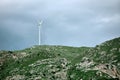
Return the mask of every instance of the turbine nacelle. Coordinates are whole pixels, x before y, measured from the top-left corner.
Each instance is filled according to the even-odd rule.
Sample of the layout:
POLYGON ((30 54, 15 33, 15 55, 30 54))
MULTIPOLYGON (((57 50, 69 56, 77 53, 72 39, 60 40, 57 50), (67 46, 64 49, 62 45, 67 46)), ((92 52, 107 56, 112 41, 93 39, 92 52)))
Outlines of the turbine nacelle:
POLYGON ((41 27, 41 26, 43 22, 44 21, 40 21, 39 23, 39 27, 41 27))

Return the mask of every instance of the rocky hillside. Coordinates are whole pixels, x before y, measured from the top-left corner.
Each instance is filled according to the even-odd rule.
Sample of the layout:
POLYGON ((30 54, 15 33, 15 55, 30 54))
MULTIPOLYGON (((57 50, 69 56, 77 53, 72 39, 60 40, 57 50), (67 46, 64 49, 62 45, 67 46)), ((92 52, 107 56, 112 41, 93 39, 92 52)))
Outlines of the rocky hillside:
POLYGON ((46 45, 38 46, 33 46, 33 47, 18 51, 0 51, 0 80, 120 80, 120 38, 115 38, 115 39, 108 41, 107 41, 95 47, 77 47, 57 46, 50 46, 46 45))

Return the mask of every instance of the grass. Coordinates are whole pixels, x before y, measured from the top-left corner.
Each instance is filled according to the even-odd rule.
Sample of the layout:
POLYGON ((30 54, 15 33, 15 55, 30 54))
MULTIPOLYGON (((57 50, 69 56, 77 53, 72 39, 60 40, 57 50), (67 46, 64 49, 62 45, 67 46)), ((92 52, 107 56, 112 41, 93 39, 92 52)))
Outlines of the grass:
POLYGON ((47 45, 37 46, 37 45, 30 48, 27 48, 23 50, 15 51, 1 51, 0 54, 0 60, 3 61, 1 66, 0 67, 0 80, 4 80, 5 78, 9 76, 13 77, 15 75, 24 75, 26 80, 31 79, 29 78, 33 79, 37 77, 41 77, 42 79, 43 80, 55 80, 59 78, 63 79, 60 77, 56 77, 56 74, 59 73, 59 74, 64 76, 62 72, 60 71, 67 72, 67 74, 66 78, 69 80, 80 80, 78 79, 88 80, 92 79, 97 80, 118 80, 111 77, 109 77, 109 75, 104 73, 100 73, 103 75, 101 76, 98 74, 97 73, 101 72, 98 70, 93 70, 93 69, 96 65, 108 63, 109 64, 115 65, 118 69, 119 71, 120 67, 119 63, 120 61, 120 50, 119 52, 120 46, 120 38, 117 38, 109 41, 107 41, 95 47, 77 47, 59 46, 51 46, 47 45), (79 64, 83 64, 82 67, 85 63, 90 64, 88 63, 92 61, 94 62, 94 65, 90 65, 86 70, 86 68, 85 67, 77 69, 77 66, 78 68, 79 64), (13 58, 14 55, 17 58, 13 58), (35 66, 29 66, 33 64, 35 66), (33 71, 33 73, 29 72, 32 71, 33 71), (87 70, 88 68, 90 69, 88 70, 87 70), (117 62, 112 62, 115 61, 117 62))

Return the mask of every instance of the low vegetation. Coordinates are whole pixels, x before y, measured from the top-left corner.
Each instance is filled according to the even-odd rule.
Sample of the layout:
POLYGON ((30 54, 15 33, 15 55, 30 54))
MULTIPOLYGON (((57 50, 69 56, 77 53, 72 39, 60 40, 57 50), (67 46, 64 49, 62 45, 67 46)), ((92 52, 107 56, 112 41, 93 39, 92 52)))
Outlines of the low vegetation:
POLYGON ((45 45, 37 46, 37 45, 23 50, 15 51, 0 51, 0 80, 120 80, 120 38, 117 38, 110 40, 103 43, 94 47, 78 47, 58 46, 53 46, 45 45))

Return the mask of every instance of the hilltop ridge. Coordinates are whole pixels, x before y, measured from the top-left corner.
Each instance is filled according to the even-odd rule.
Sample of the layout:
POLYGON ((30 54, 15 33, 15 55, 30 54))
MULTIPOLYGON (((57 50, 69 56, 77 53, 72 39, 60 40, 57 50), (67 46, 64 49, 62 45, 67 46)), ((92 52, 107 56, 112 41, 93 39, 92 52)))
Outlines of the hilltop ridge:
POLYGON ((59 46, 49 46, 51 45, 34 46, 30 48, 27 48, 23 50, 13 51, 0 51, 0 80, 120 80, 120 37, 101 43, 103 44, 97 45, 94 47, 79 47, 59 46))

